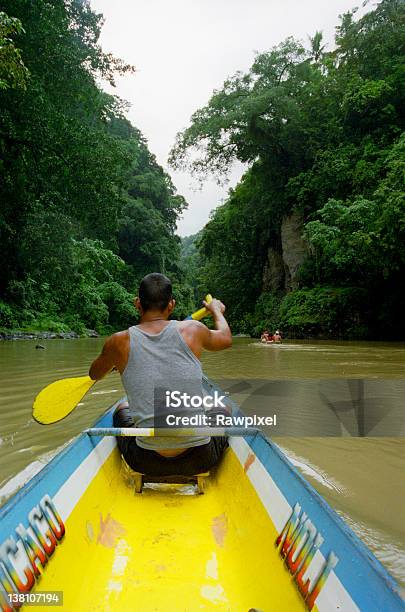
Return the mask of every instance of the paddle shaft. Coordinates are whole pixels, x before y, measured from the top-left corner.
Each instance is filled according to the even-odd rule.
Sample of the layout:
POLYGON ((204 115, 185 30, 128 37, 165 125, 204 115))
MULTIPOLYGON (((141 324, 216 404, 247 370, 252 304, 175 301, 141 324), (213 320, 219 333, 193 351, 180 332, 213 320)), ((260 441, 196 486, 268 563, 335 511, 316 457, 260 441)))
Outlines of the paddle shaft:
MULTIPOLYGON (((191 315, 185 318, 187 319, 184 320, 190 320, 190 319, 199 321, 207 316, 211 315, 211 312, 205 307, 203 307, 198 310, 191 315)), ((209 304, 212 300, 212 296, 208 293, 205 298, 205 302, 209 304)))
POLYGON ((205 436, 251 436, 257 434, 260 429, 254 428, 235 427, 223 428, 211 427, 193 428, 121 428, 108 427, 106 428, 90 428, 84 431, 90 436, 100 436, 104 437, 108 436, 123 437, 153 437, 157 436, 162 437, 179 437, 200 435, 205 436))

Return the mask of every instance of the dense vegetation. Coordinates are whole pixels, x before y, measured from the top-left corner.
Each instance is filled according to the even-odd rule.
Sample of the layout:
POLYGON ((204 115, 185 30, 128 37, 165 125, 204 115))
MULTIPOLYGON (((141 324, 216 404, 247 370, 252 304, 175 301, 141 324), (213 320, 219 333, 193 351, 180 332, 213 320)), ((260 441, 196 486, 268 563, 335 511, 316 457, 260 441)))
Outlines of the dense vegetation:
POLYGON ((234 330, 257 333, 264 327, 278 326, 297 335, 315 334, 380 338, 405 338, 404 310, 405 216, 404 193, 405 159, 404 113, 405 65, 405 4, 403 0, 382 0, 378 6, 359 20, 354 10, 342 16, 336 31, 336 46, 327 52, 318 31, 306 47, 290 37, 269 52, 257 55, 249 73, 239 73, 225 81, 222 89, 214 92, 208 104, 194 113, 190 127, 180 134, 170 156, 173 167, 188 168, 202 179, 211 172, 221 181, 235 159, 249 164, 249 169, 223 205, 217 208, 202 233, 194 243, 199 248, 187 255, 200 274, 195 277, 201 291, 206 286, 226 302, 234 330), (283 220, 294 212, 301 215, 308 253, 299 270, 297 287, 270 291, 263 281, 270 249, 281 254, 281 227, 283 220))
POLYGON ((266 53, 258 54, 250 70, 228 79, 221 90, 214 92, 207 106, 195 112, 190 127, 179 135, 170 157, 173 166, 187 168, 202 179, 211 172, 222 182, 235 158, 250 167, 199 235, 181 240, 175 235, 176 220, 187 204, 149 151, 143 135, 124 118, 125 102, 104 92, 99 85, 102 79, 114 84, 114 75, 134 72, 132 67, 102 51, 98 43, 102 19, 80 0, 52 0, 36 3, 20 0, 0 2, 0 234, 3 264, 0 269, 0 328, 110 331, 128 324, 136 317, 131 298, 140 278, 149 271, 166 271, 174 280, 179 318, 188 313, 208 289, 225 300, 234 331, 257 333, 264 327, 281 327, 292 334, 405 338, 404 287, 405 233, 404 176, 405 0, 385 0, 359 20, 355 10, 342 16, 333 51, 327 50, 318 31, 306 46, 291 37, 266 53), (282 224, 293 213, 300 216, 307 250, 293 286, 268 282, 270 254, 283 256, 282 224))
POLYGON ((7 0, 0 3, 0 155, 0 233, 2 256, 0 272, 0 328, 75 330, 81 331, 86 327, 106 331, 130 324, 135 315, 132 298, 140 278, 150 271, 163 270, 174 279, 176 295, 181 305, 177 313, 180 318, 192 308, 192 289, 183 284, 179 267, 180 241, 175 234, 176 219, 187 203, 176 192, 170 178, 156 162, 140 132, 124 118, 125 102, 106 93, 98 86, 102 78, 114 84, 114 75, 133 72, 134 68, 101 51, 98 40, 103 18, 91 11, 88 4, 79 0, 48 0, 44 2, 30 2, 26 0, 7 0))

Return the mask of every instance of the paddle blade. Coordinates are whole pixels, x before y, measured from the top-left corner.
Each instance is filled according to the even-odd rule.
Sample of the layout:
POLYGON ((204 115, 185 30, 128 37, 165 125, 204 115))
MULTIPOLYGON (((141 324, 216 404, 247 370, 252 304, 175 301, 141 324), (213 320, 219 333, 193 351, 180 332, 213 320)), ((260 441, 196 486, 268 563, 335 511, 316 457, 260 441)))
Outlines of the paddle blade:
POLYGON ((34 400, 33 409, 33 417, 39 424, 51 424, 61 420, 71 413, 90 388, 97 382, 93 380, 88 376, 81 377, 69 378, 58 380, 50 384, 40 391, 34 400))

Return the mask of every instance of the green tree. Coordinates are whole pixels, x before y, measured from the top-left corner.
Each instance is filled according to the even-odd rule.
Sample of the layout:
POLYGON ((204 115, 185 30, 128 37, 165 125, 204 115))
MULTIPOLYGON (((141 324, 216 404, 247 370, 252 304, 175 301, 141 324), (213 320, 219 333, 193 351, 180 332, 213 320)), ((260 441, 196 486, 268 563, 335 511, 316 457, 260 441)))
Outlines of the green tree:
POLYGON ((353 308, 359 314, 348 327, 351 333, 377 335, 384 320, 384 334, 405 334, 404 326, 398 327, 396 316, 388 317, 387 312, 399 313, 405 301, 400 276, 404 271, 403 248, 403 153, 405 49, 404 23, 405 5, 402 0, 384 0, 358 20, 355 9, 343 15, 336 31, 336 46, 331 52, 325 49, 320 31, 311 38, 309 48, 290 38, 268 52, 257 56, 249 71, 229 78, 220 90, 214 92, 207 105, 193 114, 190 126, 178 135, 170 157, 173 168, 188 168, 202 179, 209 173, 224 181, 234 159, 247 163, 250 167, 223 205, 217 208, 199 240, 203 277, 227 300, 233 327, 257 332, 261 322, 281 320, 299 334, 296 322, 300 320, 307 333, 343 334, 342 312, 349 313, 351 295, 353 308), (280 227, 283 218, 295 210, 303 216, 311 252, 300 273, 301 285, 297 298, 268 293, 262 282, 269 249, 281 255, 280 227), (316 300, 329 307, 332 318, 316 316, 316 300), (314 315, 313 324, 305 324, 314 315))
POLYGON ((142 275, 150 271, 163 270, 177 277, 179 256, 179 239, 175 234, 177 217, 186 205, 184 198, 177 193, 171 179, 157 163, 141 133, 124 118, 125 102, 104 92, 98 84, 103 79, 114 85, 115 75, 135 72, 132 66, 103 52, 98 41, 103 18, 91 10, 89 3, 78 0, 55 0, 33 3, 22 0, 5 0, 1 6, 7 13, 0 13, 0 236, 5 264, 0 270, 0 289, 2 297, 3 325, 45 325, 46 320, 81 329, 86 326, 107 330, 130 324, 136 315, 131 303, 131 297, 142 275))
POLYGON ((23 33, 24 31, 20 20, 15 18, 9 17, 5 12, 0 12, 0 90, 11 88, 26 88, 26 83, 29 73, 22 60, 20 51, 14 44, 13 37, 23 33))

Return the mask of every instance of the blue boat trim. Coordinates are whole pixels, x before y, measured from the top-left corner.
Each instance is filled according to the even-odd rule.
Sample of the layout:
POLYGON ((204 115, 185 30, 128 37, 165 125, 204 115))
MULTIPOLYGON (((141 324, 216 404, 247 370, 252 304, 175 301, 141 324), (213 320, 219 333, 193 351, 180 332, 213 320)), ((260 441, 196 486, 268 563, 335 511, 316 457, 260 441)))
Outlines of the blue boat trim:
MULTIPOLYGON (((289 461, 277 446, 260 432, 253 436, 244 438, 246 442, 262 464, 292 508, 298 502, 326 539, 320 549, 325 559, 332 549, 340 559, 334 572, 359 609, 366 612, 387 610, 394 611, 405 610, 405 605, 399 594, 399 586, 382 565, 345 523, 289 461)), ((14 533, 15 528, 47 492, 52 498, 95 447, 102 442, 102 438, 93 438, 82 433, 60 452, 10 499, 0 510, 0 542, 14 533), (13 511, 18 505, 18 515, 13 511)), ((113 410, 120 403, 117 402, 95 423, 95 427, 111 427, 113 410)), ((242 414, 237 404, 228 398, 229 402, 236 413, 242 414)), ((207 379, 203 379, 207 387, 222 391, 207 379)))
MULTIPOLYGON (((75 471, 86 458, 102 440, 102 438, 91 438, 83 433, 74 439, 59 453, 54 457, 28 482, 7 501, 0 509, 0 535, 1 541, 13 533, 20 519, 16 519, 12 511, 18 503, 19 509, 19 516, 27 516, 32 507, 37 504, 44 494, 48 494, 53 498, 65 482, 75 471)), ((97 421, 97 426, 109 426, 112 422, 112 413, 118 401, 97 421)))
MULTIPOLYGON (((379 612, 387 609, 388 602, 392 611, 405 610, 405 604, 400 594, 402 589, 374 555, 314 488, 291 463, 278 446, 260 432, 254 436, 244 438, 247 443, 292 507, 298 502, 325 538, 320 550, 326 559, 332 549, 340 559, 333 571, 340 580, 360 610, 368 611, 375 610, 379 612), (353 563, 348 564, 348 559, 352 554, 356 555, 358 568, 363 575, 359 576, 353 563), (347 549, 348 544, 352 549, 352 553, 348 554, 347 549), (370 576, 372 570, 375 576, 370 576), (273 459, 277 459, 277 465, 273 459), (373 588, 367 590, 368 586, 373 588)), ((216 384, 204 377, 204 384, 213 390, 222 391, 216 384)), ((239 407, 231 398, 226 399, 236 413, 242 413, 239 407)))

